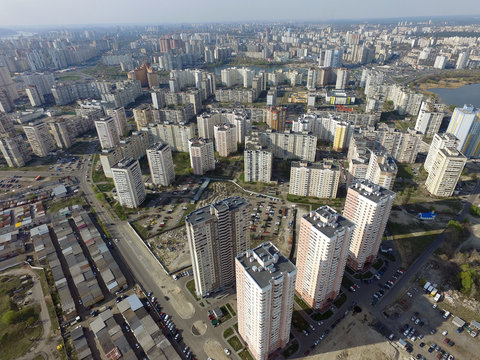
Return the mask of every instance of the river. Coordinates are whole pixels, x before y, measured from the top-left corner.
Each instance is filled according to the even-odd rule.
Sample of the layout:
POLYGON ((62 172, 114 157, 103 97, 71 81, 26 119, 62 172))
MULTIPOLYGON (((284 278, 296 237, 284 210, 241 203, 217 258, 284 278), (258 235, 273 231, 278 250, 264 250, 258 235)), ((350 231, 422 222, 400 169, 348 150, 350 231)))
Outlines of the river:
POLYGON ((456 88, 433 88, 428 90, 436 94, 437 94, 446 105, 451 105, 453 104, 459 107, 463 107, 464 104, 470 104, 480 109, 480 84, 471 84, 456 88))

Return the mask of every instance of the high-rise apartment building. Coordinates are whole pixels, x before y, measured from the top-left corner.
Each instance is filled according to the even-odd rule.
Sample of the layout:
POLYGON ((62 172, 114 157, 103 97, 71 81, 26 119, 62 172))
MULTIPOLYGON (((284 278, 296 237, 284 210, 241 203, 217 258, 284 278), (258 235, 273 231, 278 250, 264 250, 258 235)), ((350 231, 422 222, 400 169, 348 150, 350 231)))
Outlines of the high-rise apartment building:
POLYGON ((424 163, 424 169, 428 172, 430 172, 431 168, 439 150, 447 147, 452 148, 457 148, 459 141, 456 136, 450 133, 446 133, 442 134, 435 134, 432 140, 426 159, 424 163))
POLYGON ((296 293, 311 307, 322 311, 330 306, 339 293, 347 259, 351 238, 355 225, 328 206, 323 206, 301 217, 297 256, 297 270, 296 293))
POLYGON ((253 136, 246 137, 246 141, 244 155, 244 180, 247 182, 257 182, 270 183, 272 172, 273 156, 271 148, 262 145, 258 138, 253 136))
POLYGON ((452 195, 467 161, 467 158, 456 149, 451 147, 446 147, 438 150, 431 166, 430 171, 425 183, 427 190, 433 195, 437 196, 448 197, 452 195))
POLYGON ((143 104, 133 109, 133 113, 136 125, 137 126, 137 130, 141 130, 142 127, 146 127, 149 124, 154 122, 153 112, 149 105, 145 104, 143 104))
POLYGON ((306 86, 308 90, 313 90, 316 88, 317 80, 317 70, 314 68, 309 68, 307 75, 307 82, 306 86))
POLYGON ((75 134, 71 134, 70 127, 66 119, 61 118, 56 121, 52 121, 48 123, 50 128, 50 131, 58 147, 64 149, 68 149, 72 145, 75 138, 75 134))
POLYGON ((189 140, 189 146, 190 160, 194 175, 204 175, 207 171, 215 170, 214 147, 213 143, 210 139, 197 138, 193 138, 189 140))
POLYGON ((131 158, 124 158, 114 166, 111 169, 112 175, 114 182, 118 200, 121 205, 130 208, 136 208, 142 204, 146 197, 145 187, 142 178, 141 169, 138 160, 131 158))
POLYGON ((480 110, 476 109, 472 106, 463 105, 465 106, 462 108, 455 108, 450 121, 446 132, 455 135, 459 141, 457 149, 463 154, 468 157, 477 157, 480 153, 480 110))
POLYGON ((40 93, 35 85, 30 85, 26 88, 26 92, 30 102, 31 106, 36 107, 41 106, 45 101, 43 95, 40 93))
POLYGON ((415 126, 415 130, 420 132, 425 135, 430 137, 438 133, 440 127, 445 114, 441 107, 443 107, 440 104, 429 101, 423 101, 419 112, 417 118, 415 126))
POLYGON ((338 68, 336 72, 337 74, 337 76, 335 88, 337 90, 345 90, 347 86, 349 79, 348 69, 344 68, 338 68))
POLYGON ((236 152, 237 150, 236 128, 234 125, 227 123, 222 123, 224 124, 214 125, 214 134, 216 151, 218 152, 220 157, 226 157, 231 154, 236 152))
POLYGON ((153 184, 157 185, 166 186, 170 185, 175 178, 175 175, 170 145, 166 143, 160 142, 161 143, 156 143, 146 150, 147 157, 148 161, 153 184))
POLYGON ((27 151, 23 137, 20 135, 5 135, 0 136, 0 149, 9 167, 23 167, 31 159, 30 155, 27 151))
POLYGON ((285 129, 287 110, 285 107, 268 107, 266 110, 266 122, 269 128, 276 131, 281 132, 283 132, 285 129))
POLYGON ((7 114, 4 114, 0 113, 0 134, 7 134, 12 133, 15 131, 12 120, 7 114))
POLYGON ((456 64, 456 69, 462 69, 466 68, 468 63, 469 57, 469 53, 467 52, 463 52, 459 54, 456 64))
POLYGON ((124 107, 115 107, 117 108, 112 108, 106 109, 106 114, 111 117, 114 121, 115 125, 117 129, 117 132, 120 137, 123 137, 128 135, 128 125, 126 116, 125 109, 124 107))
POLYGON ((244 197, 230 197, 199 209, 191 213, 185 218, 185 222, 192 263, 196 294, 201 297, 208 296, 217 290, 221 290, 234 284, 235 278, 235 256, 249 249, 249 230, 248 217, 249 203, 244 197))
MULTIPOLYGON (((369 150, 370 154, 366 175, 364 178, 387 189, 392 190, 396 177, 398 170, 398 168, 393 158, 389 154, 382 150, 369 150)), ((362 178, 357 176, 358 179, 364 179, 362 178)), ((349 186, 351 183, 348 183, 349 186)))
POLYGON ((0 93, 3 89, 5 93, 10 102, 13 103, 16 99, 20 98, 19 97, 15 84, 12 79, 10 75, 10 72, 7 67, 3 66, 0 66, 0 93))
POLYGON ((102 118, 95 121, 95 125, 100 143, 102 149, 107 149, 112 148, 116 146, 120 143, 120 138, 118 132, 117 127, 113 118, 111 116, 106 118, 102 118))
POLYGON ((44 157, 48 156, 49 152, 53 151, 55 148, 54 140, 49 131, 47 124, 43 122, 39 122, 35 123, 31 123, 22 127, 30 144, 34 154, 40 157, 44 157))
POLYGON ((393 203, 396 195, 393 191, 386 189, 368 180, 356 180, 348 189, 343 214, 346 218, 355 224, 355 228, 350 245, 348 260, 348 264, 354 271, 365 270, 373 264, 378 252, 384 231, 388 221, 393 203))
POLYGON ((254 358, 258 360, 267 360, 269 355, 276 350, 285 347, 289 341, 297 272, 296 268, 271 242, 265 242, 254 248, 241 253, 235 258, 238 325, 238 330, 240 335, 247 344, 254 358))
POLYGON ((330 161, 319 163, 310 163, 303 161, 296 161, 291 163, 290 183, 289 194, 304 196, 323 198, 336 198, 341 172, 339 167, 335 165, 330 161))

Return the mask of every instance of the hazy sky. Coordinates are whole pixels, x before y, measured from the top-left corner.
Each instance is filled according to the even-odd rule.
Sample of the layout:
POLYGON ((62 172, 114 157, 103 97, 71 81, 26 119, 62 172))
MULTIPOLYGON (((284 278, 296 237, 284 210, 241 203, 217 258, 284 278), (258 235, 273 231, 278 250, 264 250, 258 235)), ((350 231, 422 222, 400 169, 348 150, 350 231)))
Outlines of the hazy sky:
POLYGON ((469 15, 480 14, 480 0, 316 0, 155 0, 0 0, 0 28, 15 25, 40 25, 140 23, 145 23, 212 22, 271 20, 318 20, 366 18, 382 18, 416 16, 469 15))

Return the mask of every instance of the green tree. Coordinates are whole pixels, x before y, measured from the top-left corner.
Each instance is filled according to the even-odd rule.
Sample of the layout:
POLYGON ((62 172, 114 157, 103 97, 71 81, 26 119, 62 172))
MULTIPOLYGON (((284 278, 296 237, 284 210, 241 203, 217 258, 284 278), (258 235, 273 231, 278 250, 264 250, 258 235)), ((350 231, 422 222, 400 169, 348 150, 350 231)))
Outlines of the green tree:
POLYGON ((451 104, 449 107, 449 110, 453 112, 455 110, 456 106, 455 104, 451 104))

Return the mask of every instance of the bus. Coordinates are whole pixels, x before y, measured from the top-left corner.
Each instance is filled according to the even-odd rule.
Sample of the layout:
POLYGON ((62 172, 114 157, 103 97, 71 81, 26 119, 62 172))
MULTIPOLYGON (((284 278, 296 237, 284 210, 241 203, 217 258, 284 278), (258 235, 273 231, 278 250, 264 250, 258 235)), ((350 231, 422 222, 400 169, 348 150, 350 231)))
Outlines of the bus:
POLYGON ((35 181, 37 181, 41 179, 41 177, 39 174, 35 179, 35 181))

